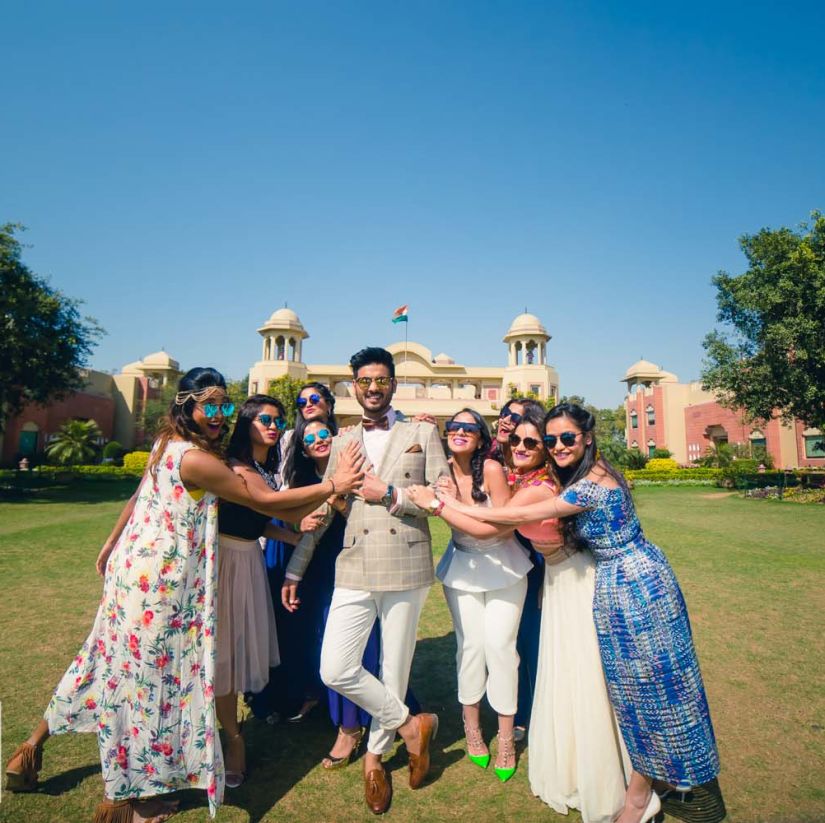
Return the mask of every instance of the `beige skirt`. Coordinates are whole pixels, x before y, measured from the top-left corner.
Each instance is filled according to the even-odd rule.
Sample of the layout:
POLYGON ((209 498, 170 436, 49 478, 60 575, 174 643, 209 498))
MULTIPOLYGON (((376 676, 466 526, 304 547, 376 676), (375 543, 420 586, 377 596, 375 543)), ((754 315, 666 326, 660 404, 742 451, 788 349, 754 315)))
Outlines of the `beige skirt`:
POLYGON ((280 662, 273 604, 262 551, 258 540, 243 540, 220 534, 218 559, 217 624, 215 682, 215 695, 222 696, 232 693, 261 691, 269 680, 269 670, 280 662))

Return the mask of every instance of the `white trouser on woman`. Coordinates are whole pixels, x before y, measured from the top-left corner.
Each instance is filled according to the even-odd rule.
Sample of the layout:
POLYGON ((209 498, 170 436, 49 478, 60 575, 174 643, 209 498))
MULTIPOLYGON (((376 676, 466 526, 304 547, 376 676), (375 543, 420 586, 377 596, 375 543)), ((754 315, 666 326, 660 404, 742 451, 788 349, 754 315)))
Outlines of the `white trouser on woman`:
POLYGON ((457 647, 458 696, 460 704, 471 705, 477 704, 485 693, 492 708, 500 715, 515 715, 517 707, 519 655, 516 650, 516 640, 528 584, 525 576, 509 587, 479 592, 464 591, 445 586, 444 590, 456 633, 457 647))
POLYGON ((368 744, 368 752, 382 756, 391 750, 398 727, 406 721, 409 711, 404 702, 416 640, 419 617, 429 590, 429 586, 409 590, 375 592, 342 588, 334 589, 322 645, 320 674, 325 684, 368 712, 373 717, 368 744), (381 661, 378 679, 362 666, 363 655, 375 619, 380 619, 381 643, 381 661))

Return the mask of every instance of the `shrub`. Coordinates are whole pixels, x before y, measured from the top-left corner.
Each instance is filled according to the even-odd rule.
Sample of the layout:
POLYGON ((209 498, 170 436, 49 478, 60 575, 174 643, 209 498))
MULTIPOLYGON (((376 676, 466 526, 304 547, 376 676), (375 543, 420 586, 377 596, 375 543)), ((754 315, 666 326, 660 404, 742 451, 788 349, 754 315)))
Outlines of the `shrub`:
POLYGON ((116 440, 112 440, 105 445, 102 454, 104 461, 116 465, 122 465, 123 457, 127 450, 116 440))
POLYGON ((645 467, 646 471, 669 471, 678 469, 678 465, 676 461, 670 458, 658 458, 654 457, 648 461, 645 467))
POLYGON ((145 470, 148 464, 150 453, 146 451, 134 451, 124 455, 123 460, 123 468, 128 470, 133 473, 138 473, 142 474, 145 470))
POLYGON ((656 459, 659 458, 668 458, 672 457, 672 452, 665 448, 655 448, 653 453, 652 458, 656 459))
POLYGON ((631 470, 639 470, 644 469, 649 459, 637 448, 626 449, 623 463, 620 464, 631 470))

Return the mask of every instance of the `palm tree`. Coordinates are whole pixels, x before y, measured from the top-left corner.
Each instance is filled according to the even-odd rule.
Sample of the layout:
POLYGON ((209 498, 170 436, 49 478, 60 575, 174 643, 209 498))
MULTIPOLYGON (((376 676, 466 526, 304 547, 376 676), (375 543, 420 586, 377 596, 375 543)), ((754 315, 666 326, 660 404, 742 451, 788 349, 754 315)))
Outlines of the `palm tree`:
POLYGON ((97 423, 93 420, 85 421, 74 419, 65 422, 59 431, 46 447, 46 452, 50 459, 61 465, 75 465, 88 463, 97 456, 99 448, 98 443, 102 433, 97 423))

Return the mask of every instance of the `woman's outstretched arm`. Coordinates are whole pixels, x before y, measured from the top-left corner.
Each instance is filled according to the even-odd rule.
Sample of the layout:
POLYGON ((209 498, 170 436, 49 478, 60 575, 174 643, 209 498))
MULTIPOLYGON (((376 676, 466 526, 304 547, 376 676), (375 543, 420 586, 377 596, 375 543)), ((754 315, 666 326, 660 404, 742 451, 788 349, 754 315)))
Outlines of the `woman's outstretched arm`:
POLYGON ((547 519, 565 517, 581 513, 584 509, 566 502, 557 497, 525 505, 487 508, 466 505, 445 496, 443 499, 447 506, 465 515, 484 522, 515 526, 547 519))

